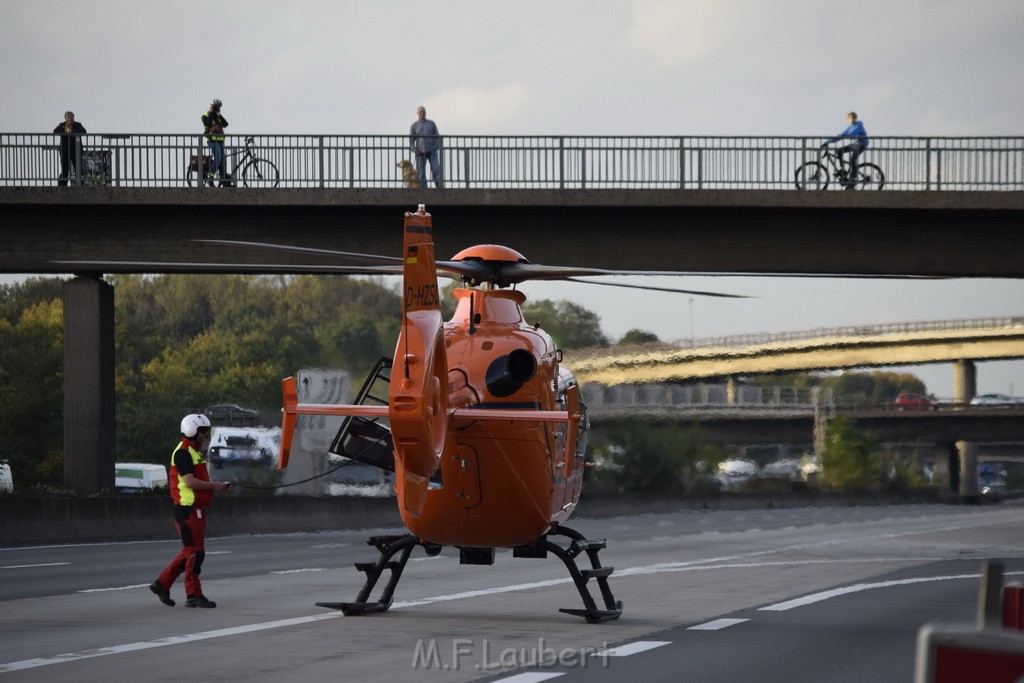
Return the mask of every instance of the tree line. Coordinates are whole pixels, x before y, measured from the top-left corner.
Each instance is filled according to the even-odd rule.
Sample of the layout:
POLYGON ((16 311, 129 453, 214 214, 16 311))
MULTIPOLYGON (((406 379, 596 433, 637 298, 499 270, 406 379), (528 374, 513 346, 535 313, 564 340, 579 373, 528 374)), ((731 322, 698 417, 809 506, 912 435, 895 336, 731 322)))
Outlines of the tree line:
MULTIPOLYGON (((115 292, 115 342, 116 460, 123 462, 166 462, 182 415, 218 403, 232 403, 256 409, 269 421, 276 421, 281 405, 280 380, 306 367, 346 369, 357 385, 380 356, 392 356, 401 320, 398 287, 392 279, 337 276, 181 275, 146 276, 119 275, 107 277, 115 292)), ((13 464, 20 490, 35 485, 59 486, 63 479, 63 281, 58 278, 32 278, 20 283, 0 286, 0 428, 4 433, 0 456, 13 464)), ((596 314, 571 301, 530 300, 522 307, 527 321, 540 324, 563 350, 612 345, 596 314)), ((851 395, 893 398, 901 390, 924 392, 924 386, 913 376, 894 377, 884 373, 854 373, 837 377, 800 374, 763 381, 799 385, 824 384, 851 395)), ((657 336, 642 330, 629 330, 618 343, 658 342, 657 336)), ((634 435, 629 438, 638 452, 663 448, 634 435)), ((454 313, 453 297, 445 296, 442 310, 447 318, 454 313)))

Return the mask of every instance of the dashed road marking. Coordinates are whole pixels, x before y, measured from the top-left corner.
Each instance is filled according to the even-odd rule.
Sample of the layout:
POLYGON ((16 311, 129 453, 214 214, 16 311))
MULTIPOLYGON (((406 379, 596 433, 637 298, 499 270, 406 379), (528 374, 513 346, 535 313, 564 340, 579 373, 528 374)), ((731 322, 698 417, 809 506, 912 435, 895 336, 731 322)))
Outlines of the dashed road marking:
POLYGON ((600 651, 594 653, 594 656, 603 657, 623 657, 628 656, 671 644, 671 641, 637 641, 628 644, 600 651))
POLYGON ((689 627, 687 630, 708 630, 710 631, 719 630, 750 620, 745 618, 722 618, 689 627))

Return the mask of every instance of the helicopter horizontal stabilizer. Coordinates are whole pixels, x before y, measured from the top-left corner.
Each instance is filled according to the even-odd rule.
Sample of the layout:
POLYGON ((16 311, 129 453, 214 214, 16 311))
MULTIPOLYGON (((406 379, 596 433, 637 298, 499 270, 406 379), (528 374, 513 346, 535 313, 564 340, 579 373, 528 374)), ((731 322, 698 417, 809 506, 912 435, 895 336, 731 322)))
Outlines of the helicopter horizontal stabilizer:
POLYGON ((283 403, 282 416, 282 430, 281 447, 278 460, 278 469, 284 469, 288 466, 298 415, 307 415, 388 417, 388 406, 320 404, 299 403, 297 399, 297 389, 294 377, 287 377, 282 382, 283 403))

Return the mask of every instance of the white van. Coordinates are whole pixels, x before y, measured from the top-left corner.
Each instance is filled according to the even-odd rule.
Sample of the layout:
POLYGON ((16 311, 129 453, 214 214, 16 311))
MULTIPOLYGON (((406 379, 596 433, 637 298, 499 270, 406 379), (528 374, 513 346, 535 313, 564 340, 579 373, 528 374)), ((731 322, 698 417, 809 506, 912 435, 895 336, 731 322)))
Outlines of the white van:
POLYGON ((3 461, 0 465, 0 493, 13 493, 13 480, 11 468, 9 464, 3 461))
POLYGON ((168 488, 168 477, 166 468, 162 465, 146 463, 115 463, 115 490, 120 494, 146 493, 158 488, 168 488))

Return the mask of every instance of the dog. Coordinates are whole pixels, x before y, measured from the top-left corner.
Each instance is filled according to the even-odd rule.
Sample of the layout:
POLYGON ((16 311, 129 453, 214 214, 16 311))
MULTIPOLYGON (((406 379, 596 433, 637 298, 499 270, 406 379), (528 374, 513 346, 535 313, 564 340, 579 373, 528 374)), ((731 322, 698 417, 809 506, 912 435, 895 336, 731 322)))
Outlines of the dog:
POLYGON ((409 160, 403 160, 395 164, 402 172, 402 180, 406 188, 420 188, 419 176, 417 171, 409 160))

